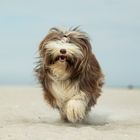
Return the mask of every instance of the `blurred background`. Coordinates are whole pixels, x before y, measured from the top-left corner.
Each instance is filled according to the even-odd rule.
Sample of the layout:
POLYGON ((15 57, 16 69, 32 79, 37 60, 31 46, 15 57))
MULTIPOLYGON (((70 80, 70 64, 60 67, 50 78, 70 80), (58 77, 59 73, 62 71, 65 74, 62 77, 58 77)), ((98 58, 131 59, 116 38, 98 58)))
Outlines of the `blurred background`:
POLYGON ((40 42, 44 37, 49 29, 50 28, 55 26, 60 27, 66 26, 67 28, 76 26, 81 24, 81 29, 89 33, 93 47, 93 51, 100 63, 106 78, 106 87, 126 87, 131 88, 140 86, 140 0, 58 0, 60 1, 52 0, 51 1, 45 0, 0 0, 0 85, 35 85, 37 82, 34 76, 33 67, 34 69, 36 60, 37 53, 37 49, 40 42))

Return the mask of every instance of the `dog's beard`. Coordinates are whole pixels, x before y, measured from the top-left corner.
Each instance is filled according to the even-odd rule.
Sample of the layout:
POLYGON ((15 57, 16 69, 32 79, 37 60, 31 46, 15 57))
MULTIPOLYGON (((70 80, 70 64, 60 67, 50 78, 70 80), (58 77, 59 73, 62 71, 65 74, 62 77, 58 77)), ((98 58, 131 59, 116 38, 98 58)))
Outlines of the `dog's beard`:
POLYGON ((54 63, 58 62, 62 64, 65 63, 66 66, 67 64, 67 68, 68 68, 73 66, 75 61, 77 60, 76 57, 73 57, 73 58, 67 55, 59 55, 54 59, 54 63))
POLYGON ((65 64, 67 67, 66 66, 67 69, 73 67, 75 63, 75 62, 79 59, 75 57, 77 56, 70 57, 72 56, 59 54, 58 55, 54 55, 50 53, 48 54, 46 54, 45 58, 44 62, 45 61, 46 66, 50 67, 52 65, 56 65, 54 64, 59 63, 63 65, 65 64))
POLYGON ((75 66, 78 61, 80 61, 80 59, 73 55, 74 56, 67 55, 57 54, 59 55, 54 55, 50 53, 48 54, 46 54, 45 58, 44 62, 45 60, 45 65, 49 72, 49 74, 51 77, 52 78, 56 80, 67 80, 69 77, 70 79, 70 77, 74 70, 75 66))

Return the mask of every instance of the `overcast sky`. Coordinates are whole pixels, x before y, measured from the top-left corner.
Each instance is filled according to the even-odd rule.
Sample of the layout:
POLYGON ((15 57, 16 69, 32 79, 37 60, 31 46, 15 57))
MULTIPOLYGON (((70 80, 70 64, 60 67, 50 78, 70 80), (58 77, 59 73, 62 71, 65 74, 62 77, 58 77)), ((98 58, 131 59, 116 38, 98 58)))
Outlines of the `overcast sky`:
POLYGON ((11 84, 32 84, 36 83, 35 79, 33 75, 33 68, 36 61, 35 57, 37 56, 37 48, 40 42, 47 32, 50 27, 57 26, 61 27, 62 26, 70 27, 74 26, 81 25, 81 29, 89 33, 93 47, 93 51, 100 63, 106 78, 106 86, 126 86, 131 84, 136 86, 140 86, 140 0, 58 0, 60 1, 54 0, 9 0, 0 0, 0 85, 11 84))

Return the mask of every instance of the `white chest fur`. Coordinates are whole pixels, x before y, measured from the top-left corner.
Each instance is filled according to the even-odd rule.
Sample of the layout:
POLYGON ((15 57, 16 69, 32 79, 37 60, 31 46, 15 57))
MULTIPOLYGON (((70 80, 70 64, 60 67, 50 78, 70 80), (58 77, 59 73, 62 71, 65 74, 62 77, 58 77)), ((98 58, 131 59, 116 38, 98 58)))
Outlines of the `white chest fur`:
POLYGON ((52 93, 53 95, 56 99, 56 101, 58 105, 59 106, 63 105, 65 102, 69 100, 74 96, 80 93, 78 86, 78 85, 77 83, 73 85, 69 84, 69 81, 62 82, 58 81, 54 81, 52 84, 52 93))

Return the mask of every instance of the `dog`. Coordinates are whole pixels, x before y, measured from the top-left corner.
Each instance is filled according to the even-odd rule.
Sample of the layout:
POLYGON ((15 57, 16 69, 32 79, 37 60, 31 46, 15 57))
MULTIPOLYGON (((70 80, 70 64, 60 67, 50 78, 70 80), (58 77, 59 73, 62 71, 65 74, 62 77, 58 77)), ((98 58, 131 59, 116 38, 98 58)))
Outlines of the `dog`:
POLYGON ((87 33, 82 31, 77 27, 72 29, 66 30, 54 27, 50 29, 47 35, 40 44, 39 49, 39 59, 38 63, 35 68, 36 75, 38 79, 42 86, 44 94, 44 98, 53 108, 57 108, 59 110, 61 118, 66 121, 74 123, 83 121, 91 109, 92 105, 93 107, 96 103, 97 99, 100 95, 101 90, 103 85, 104 77, 100 66, 95 56, 92 52, 91 44, 87 33))

